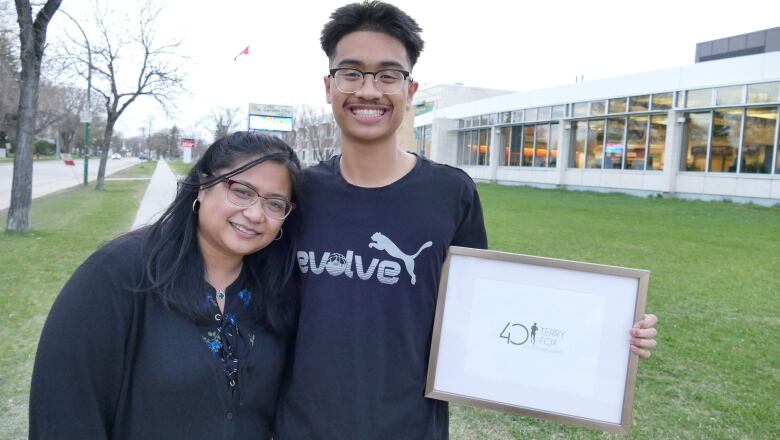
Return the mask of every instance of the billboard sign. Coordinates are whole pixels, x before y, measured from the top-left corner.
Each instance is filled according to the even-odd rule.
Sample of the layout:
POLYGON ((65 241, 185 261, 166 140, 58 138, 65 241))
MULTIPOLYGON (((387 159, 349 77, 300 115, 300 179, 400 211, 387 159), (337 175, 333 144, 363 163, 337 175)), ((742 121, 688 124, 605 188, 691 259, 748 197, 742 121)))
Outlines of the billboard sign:
POLYGON ((249 114, 274 116, 287 117, 292 118, 293 114, 293 107, 288 105, 265 104, 249 103, 249 114))
POLYGON ((250 130, 279 131, 289 132, 292 131, 292 118, 290 117, 269 116, 261 115, 253 115, 249 114, 249 126, 250 130))
POLYGON ((250 130, 287 132, 293 131, 293 107, 288 105, 264 104, 250 103, 248 110, 249 115, 248 120, 248 125, 250 130))

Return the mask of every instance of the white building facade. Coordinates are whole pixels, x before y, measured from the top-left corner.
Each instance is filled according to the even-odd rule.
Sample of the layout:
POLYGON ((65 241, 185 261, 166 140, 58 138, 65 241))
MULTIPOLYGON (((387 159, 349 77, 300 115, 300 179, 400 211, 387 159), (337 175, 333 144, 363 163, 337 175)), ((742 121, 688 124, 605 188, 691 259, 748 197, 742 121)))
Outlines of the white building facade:
POLYGON ((586 82, 535 91, 505 94, 448 106, 439 106, 415 117, 415 130, 426 145, 426 155, 436 161, 460 167, 476 180, 510 184, 602 191, 616 191, 642 195, 659 194, 670 197, 728 200, 772 205, 780 203, 779 119, 780 107, 780 51, 700 63, 677 68, 586 82))

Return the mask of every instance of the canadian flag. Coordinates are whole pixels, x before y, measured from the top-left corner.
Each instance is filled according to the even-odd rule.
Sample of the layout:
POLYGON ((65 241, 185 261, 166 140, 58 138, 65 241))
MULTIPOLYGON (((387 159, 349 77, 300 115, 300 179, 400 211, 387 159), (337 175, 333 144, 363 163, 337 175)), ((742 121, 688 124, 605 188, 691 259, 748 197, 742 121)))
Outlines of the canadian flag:
POLYGON ((246 47, 246 48, 242 50, 239 54, 234 57, 234 61, 236 61, 239 56, 244 55, 249 55, 249 46, 246 47))

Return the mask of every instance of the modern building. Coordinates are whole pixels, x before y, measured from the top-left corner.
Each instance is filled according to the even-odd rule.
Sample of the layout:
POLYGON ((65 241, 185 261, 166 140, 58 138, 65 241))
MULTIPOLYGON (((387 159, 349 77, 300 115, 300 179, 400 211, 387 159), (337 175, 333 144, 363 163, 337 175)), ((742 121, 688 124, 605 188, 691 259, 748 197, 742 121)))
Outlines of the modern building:
POLYGON ((780 27, 738 35, 699 43, 696 46, 696 63, 716 60, 776 51, 780 51, 780 27))
MULTIPOLYGON (((507 90, 470 87, 461 84, 453 85, 438 85, 421 89, 415 94, 414 105, 414 117, 459 104, 495 96, 505 95, 514 92, 507 90)), ((414 135, 416 148, 405 148, 409 150, 415 150, 419 154, 426 157, 431 157, 432 125, 415 126, 414 135)), ((405 139, 403 130, 401 139, 405 139)))
MULTIPOLYGON (((641 195, 659 194, 671 197, 747 201, 768 205, 780 204, 780 166, 778 144, 778 115, 780 111, 780 51, 768 51, 751 55, 718 59, 682 67, 573 84, 533 91, 502 94, 450 105, 439 105, 417 115, 414 122, 419 151, 434 160, 460 167, 476 180, 512 184, 603 191, 617 191, 641 195)), ((415 101, 425 108, 426 94, 423 89, 415 101)), ((439 102, 446 102, 448 89, 439 88, 439 102)))

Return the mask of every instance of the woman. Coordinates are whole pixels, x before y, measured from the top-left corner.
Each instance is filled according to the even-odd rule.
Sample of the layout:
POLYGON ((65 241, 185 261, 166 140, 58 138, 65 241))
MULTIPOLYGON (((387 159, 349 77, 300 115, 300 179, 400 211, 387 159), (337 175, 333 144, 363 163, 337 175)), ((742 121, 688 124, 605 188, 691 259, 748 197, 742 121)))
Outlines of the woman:
POLYGON ((299 196, 300 165, 292 149, 278 138, 242 131, 214 142, 181 184, 175 199, 157 223, 111 241, 86 260, 67 283, 54 304, 44 328, 36 358, 30 398, 30 438, 73 439, 268 439, 289 340, 295 317, 293 296, 284 292, 293 268, 290 233, 281 229, 299 196))

